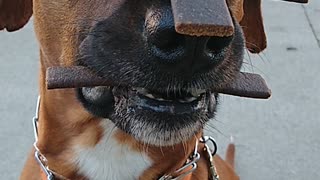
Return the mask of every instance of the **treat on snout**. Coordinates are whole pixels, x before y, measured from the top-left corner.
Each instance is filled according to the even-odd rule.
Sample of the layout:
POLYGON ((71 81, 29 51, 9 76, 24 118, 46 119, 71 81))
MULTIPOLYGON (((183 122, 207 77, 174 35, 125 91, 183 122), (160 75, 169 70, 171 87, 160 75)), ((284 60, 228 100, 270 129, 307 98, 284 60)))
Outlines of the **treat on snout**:
POLYGON ((230 13, 227 4, 225 0, 197 0, 196 2, 193 0, 171 0, 172 9, 174 17, 175 28, 178 33, 193 36, 212 36, 223 37, 230 36, 234 34, 234 27, 230 13))
MULTIPOLYGON (((104 86, 112 86, 116 83, 110 79, 102 78, 96 75, 89 70, 85 67, 81 66, 73 66, 71 67, 51 67, 47 69, 46 81, 47 85, 47 89, 52 89, 75 88, 85 87, 104 86)), ((214 90, 219 93, 237 96, 243 97, 254 98, 266 99, 271 96, 271 92, 267 85, 265 81, 261 76, 257 74, 247 73, 241 72, 237 77, 232 83, 225 87, 220 89, 214 90)), ((116 85, 120 85, 118 81, 116 85)))

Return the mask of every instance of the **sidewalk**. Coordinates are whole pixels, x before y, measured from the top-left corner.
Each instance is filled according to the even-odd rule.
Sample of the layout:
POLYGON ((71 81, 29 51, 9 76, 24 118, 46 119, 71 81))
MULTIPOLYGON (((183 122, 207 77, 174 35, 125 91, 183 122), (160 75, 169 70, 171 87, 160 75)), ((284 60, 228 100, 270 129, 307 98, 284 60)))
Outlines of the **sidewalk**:
MULTIPOLYGON (((236 169, 242 180, 297 180, 304 179, 313 180, 320 179, 319 165, 320 155, 320 34, 320 0, 311 0, 309 5, 305 6, 297 4, 264 0, 263 8, 268 41, 268 49, 263 54, 246 57, 245 71, 258 73, 265 77, 273 92, 272 98, 268 100, 255 100, 226 96, 222 96, 219 110, 215 121, 211 123, 210 127, 214 126, 218 131, 208 127, 207 133, 217 138, 219 149, 219 154, 223 155, 230 136, 234 137, 237 150, 236 169)), ((0 32, 0 113, 1 117, 0 126, 0 168, 1 180, 14 180, 18 178, 25 160, 34 140, 31 120, 34 115, 37 95, 38 47, 33 33, 32 24, 30 24, 21 31, 14 33, 8 33, 0 32)))

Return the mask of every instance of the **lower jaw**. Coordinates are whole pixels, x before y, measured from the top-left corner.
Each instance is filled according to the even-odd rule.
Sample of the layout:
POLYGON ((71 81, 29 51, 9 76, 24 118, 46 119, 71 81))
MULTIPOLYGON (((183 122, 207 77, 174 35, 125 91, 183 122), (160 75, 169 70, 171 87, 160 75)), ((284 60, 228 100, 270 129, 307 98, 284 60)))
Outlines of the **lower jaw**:
POLYGON ((193 137, 201 131, 208 120, 207 116, 203 114, 183 115, 173 115, 165 114, 160 116, 157 114, 151 112, 137 111, 133 113, 121 111, 112 115, 110 119, 117 127, 126 133, 131 135, 133 137, 138 141, 142 143, 157 146, 170 146, 175 144, 179 144, 188 140, 193 137), (148 116, 145 116, 147 112, 148 116))
POLYGON ((180 143, 188 140, 203 129, 204 126, 209 119, 213 117, 216 107, 216 99, 217 95, 212 93, 206 93, 199 100, 189 103, 182 103, 174 102, 170 103, 164 102, 159 102, 144 98, 136 94, 127 94, 124 96, 120 96, 116 95, 113 100, 108 101, 110 105, 96 105, 91 102, 83 102, 87 97, 78 90, 78 95, 80 99, 89 112, 96 116, 110 119, 118 128, 129 134, 142 143, 159 146, 168 146, 180 143))

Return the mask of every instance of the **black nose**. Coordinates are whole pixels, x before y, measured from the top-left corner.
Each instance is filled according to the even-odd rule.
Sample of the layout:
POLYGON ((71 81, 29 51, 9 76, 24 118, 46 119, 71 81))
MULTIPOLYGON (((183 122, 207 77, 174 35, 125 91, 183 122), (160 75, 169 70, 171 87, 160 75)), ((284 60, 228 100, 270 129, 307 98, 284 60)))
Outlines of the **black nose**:
POLYGON ((199 71, 203 72, 212 69, 216 65, 220 63, 224 58, 225 51, 232 41, 233 36, 225 37, 200 37, 178 34, 175 30, 173 16, 171 9, 169 6, 167 8, 153 9, 148 12, 146 16, 144 37, 145 37, 150 54, 155 60, 164 65, 168 70, 179 71, 197 72, 199 71))

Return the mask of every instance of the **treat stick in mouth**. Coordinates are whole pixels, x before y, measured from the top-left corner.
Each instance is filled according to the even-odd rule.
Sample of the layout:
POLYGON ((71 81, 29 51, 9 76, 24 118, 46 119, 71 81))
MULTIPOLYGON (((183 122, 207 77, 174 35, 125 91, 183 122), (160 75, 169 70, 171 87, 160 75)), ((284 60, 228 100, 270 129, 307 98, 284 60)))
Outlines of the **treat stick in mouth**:
POLYGON ((216 91, 223 94, 233 95, 236 96, 252 98, 265 99, 269 98, 271 95, 271 91, 268 87, 265 80, 259 75, 257 74, 250 73, 240 72, 235 80, 230 84, 222 89, 216 91))
POLYGON ((47 89, 54 89, 75 88, 88 87, 101 86, 110 86, 114 84, 112 81, 102 78, 98 76, 93 73, 87 68, 83 66, 72 66, 70 67, 49 67, 47 70, 46 77, 47 89))
POLYGON ((171 0, 172 10, 174 18, 174 21, 176 32, 182 34, 193 36, 212 36, 221 37, 230 36, 234 34, 234 27, 231 16, 230 12, 227 5, 226 0, 171 0))
MULTIPOLYGON (((93 73, 87 68, 82 66, 72 66, 70 67, 49 67, 47 70, 46 81, 47 85, 47 89, 52 89, 75 88, 87 87, 102 86, 113 86, 116 84, 112 80, 99 77, 93 73)), ((265 81, 261 76, 257 74, 247 73, 241 72, 233 82, 224 88, 213 90, 219 93, 237 96, 243 97, 254 98, 266 99, 271 96, 271 92, 267 85, 265 81)), ((116 85, 122 85, 118 81, 116 85)))

